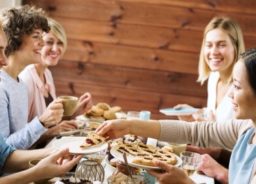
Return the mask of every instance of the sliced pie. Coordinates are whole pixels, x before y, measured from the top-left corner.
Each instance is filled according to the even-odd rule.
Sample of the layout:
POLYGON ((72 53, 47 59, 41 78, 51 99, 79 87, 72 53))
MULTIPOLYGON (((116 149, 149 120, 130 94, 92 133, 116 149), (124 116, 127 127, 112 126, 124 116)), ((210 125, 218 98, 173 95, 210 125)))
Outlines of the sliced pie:
POLYGON ((86 137, 84 142, 79 146, 83 149, 84 149, 94 146, 104 143, 106 141, 105 138, 99 135, 94 132, 88 132, 88 136, 86 137))

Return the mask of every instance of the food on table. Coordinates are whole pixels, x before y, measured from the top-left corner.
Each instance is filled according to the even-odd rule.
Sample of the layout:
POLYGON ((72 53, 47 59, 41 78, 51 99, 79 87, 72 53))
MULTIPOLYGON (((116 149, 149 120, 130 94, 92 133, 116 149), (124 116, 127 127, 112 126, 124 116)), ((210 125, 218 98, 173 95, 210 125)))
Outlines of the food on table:
POLYGON ((84 149, 94 146, 96 146, 105 142, 106 141, 105 138, 99 135, 94 132, 88 132, 88 134, 84 141, 80 146, 80 148, 84 149))
POLYGON ((142 141, 138 139, 134 139, 130 137, 126 138, 117 140, 112 144, 114 145, 116 150, 120 153, 126 153, 132 156, 133 156, 132 163, 140 165, 149 166, 154 166, 153 160, 159 160, 165 162, 169 164, 174 165, 177 163, 177 156, 173 153, 173 149, 169 146, 165 146, 161 148, 156 147, 151 145, 147 145, 142 142, 142 141))
POLYGON ((116 119, 116 115, 115 114, 116 112, 120 112, 122 110, 121 107, 117 106, 115 106, 111 107, 110 105, 106 103, 101 102, 94 105, 93 105, 91 109, 87 111, 85 115, 88 117, 93 118, 97 117, 101 117, 105 119, 103 120, 107 120, 116 119))
POLYGON ((96 107, 97 107, 104 110, 109 110, 110 109, 110 105, 106 103, 101 102, 97 104, 96 103, 96 107))
POLYGON ((128 176, 120 172, 118 172, 108 178, 108 183, 115 184, 125 184, 129 183, 138 184, 143 184, 144 182, 144 181, 143 177, 138 175, 134 175, 131 177, 133 177, 132 179, 128 176))
POLYGON ((89 121, 87 124, 89 125, 87 127, 91 130, 95 130, 103 123, 94 121, 89 121))

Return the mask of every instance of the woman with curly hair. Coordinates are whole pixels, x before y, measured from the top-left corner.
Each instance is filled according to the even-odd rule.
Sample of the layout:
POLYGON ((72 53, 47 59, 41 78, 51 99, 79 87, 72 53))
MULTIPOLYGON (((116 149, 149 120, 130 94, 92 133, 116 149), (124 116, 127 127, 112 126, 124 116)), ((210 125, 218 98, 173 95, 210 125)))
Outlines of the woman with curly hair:
POLYGON ((3 29, 6 35, 6 46, 4 50, 6 57, 6 61, 7 65, 2 67, 0 71, 0 127, 2 136, 6 139, 6 142, 16 148, 23 149, 30 148, 47 130, 47 128, 59 123, 63 114, 63 107, 61 101, 56 100, 52 102, 41 116, 35 118, 28 123, 28 92, 25 84, 19 79, 18 74, 22 71, 25 66, 36 62, 40 62, 41 56, 40 52, 43 45, 42 36, 43 32, 48 32, 49 28, 47 20, 43 11, 29 6, 22 6, 24 7, 12 8, 4 11, 1 16, 1 21, 3 29))
MULTIPOLYGON (((32 120, 36 116, 40 116, 44 112, 46 108, 56 97, 56 92, 53 77, 51 72, 47 67, 56 66, 64 54, 66 50, 67 46, 67 39, 65 31, 63 27, 57 21, 53 19, 48 17, 48 23, 50 27, 50 31, 48 33, 44 33, 42 39, 43 37, 44 45, 41 51, 41 63, 32 64, 28 66, 19 74, 19 78, 27 85, 29 93, 29 120, 32 120)), ((49 129, 40 140, 44 142, 53 137, 61 133, 67 131, 78 128, 75 120, 64 120, 57 125, 49 129)), ((84 93, 79 99, 76 112, 74 113, 73 117, 78 114, 82 114, 91 106, 92 102, 91 93, 84 93)))

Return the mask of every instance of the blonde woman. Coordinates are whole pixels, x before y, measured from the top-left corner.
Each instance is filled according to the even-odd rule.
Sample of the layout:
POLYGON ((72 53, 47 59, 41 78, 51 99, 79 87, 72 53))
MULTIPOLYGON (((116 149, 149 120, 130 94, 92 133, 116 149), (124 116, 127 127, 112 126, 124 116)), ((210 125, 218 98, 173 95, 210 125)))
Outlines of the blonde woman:
MULTIPOLYGON (((56 94, 54 82, 51 72, 48 68, 49 67, 57 65, 59 61, 65 52, 67 47, 67 39, 65 31, 63 27, 56 21, 48 17, 48 23, 50 27, 50 31, 48 33, 44 33, 43 36, 44 45, 41 51, 41 62, 27 66, 18 76, 26 83, 29 93, 29 119, 31 119, 35 116, 40 115, 44 112, 47 106, 56 98, 56 94)), ((49 129, 45 134, 45 138, 50 138, 62 132, 74 129, 77 127, 74 119, 69 121, 63 121, 59 124, 49 129)), ((76 112, 77 114, 82 113, 91 106, 92 101, 90 93, 84 93, 79 99, 79 107, 76 112)))
MULTIPOLYGON (((256 112, 256 49, 245 51, 234 67, 232 77, 232 87, 228 95, 232 102, 234 113, 234 119, 228 122, 218 123, 205 122, 193 123, 189 123, 178 120, 152 120, 148 121, 136 120, 113 120, 105 122, 96 130, 97 133, 108 138, 113 139, 127 134, 131 134, 146 137, 150 137, 176 143, 189 143, 203 147, 210 146, 218 146, 229 149, 233 149, 229 167, 228 176, 219 169, 214 177, 223 183, 238 184, 243 184, 254 183, 256 176, 256 112)), ((174 183, 185 184, 190 184, 194 183, 182 170, 178 168, 156 160, 155 165, 161 168, 161 172, 154 170, 150 171, 150 174, 154 175, 161 184, 170 184, 174 183)))
POLYGON ((208 24, 205 29, 200 54, 198 72, 199 70, 199 76, 197 81, 203 85, 208 79, 208 82, 207 111, 204 113, 205 117, 203 118, 197 114, 195 114, 192 116, 179 116, 179 119, 190 121, 199 120, 207 120, 219 122, 224 122, 227 120, 232 119, 233 115, 232 105, 230 100, 227 95, 230 88, 232 82, 231 77, 233 67, 237 60, 239 55, 245 50, 243 35, 240 26, 233 20, 227 17, 214 17, 208 24))

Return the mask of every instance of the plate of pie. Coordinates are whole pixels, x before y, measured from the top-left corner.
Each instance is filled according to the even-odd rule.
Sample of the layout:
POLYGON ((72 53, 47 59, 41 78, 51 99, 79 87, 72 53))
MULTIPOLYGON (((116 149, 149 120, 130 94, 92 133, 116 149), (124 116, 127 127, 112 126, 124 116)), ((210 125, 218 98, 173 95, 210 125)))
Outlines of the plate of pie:
POLYGON ((91 154, 102 151, 106 149, 107 149, 108 145, 104 138, 94 133, 90 133, 90 131, 87 136, 88 137, 78 137, 68 136, 62 137, 54 142, 54 146, 60 148, 60 149, 67 148, 68 148, 70 153, 73 154, 91 154))
POLYGON ((110 153, 117 159, 123 162, 124 162, 124 152, 126 155, 128 164, 133 167, 135 167, 145 169, 159 169, 161 168, 155 166, 153 161, 155 160, 159 160, 171 165, 177 166, 177 167, 181 165, 182 161, 182 160, 167 147, 160 148, 149 145, 146 145, 142 143, 131 143, 133 144, 127 143, 123 143, 119 142, 119 144, 117 144, 113 147, 111 148, 110 153))
POLYGON ((173 116, 186 115, 190 115, 197 112, 199 109, 191 107, 182 107, 180 108, 170 108, 160 109, 160 112, 168 116, 173 116))

